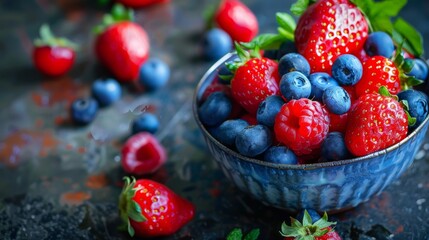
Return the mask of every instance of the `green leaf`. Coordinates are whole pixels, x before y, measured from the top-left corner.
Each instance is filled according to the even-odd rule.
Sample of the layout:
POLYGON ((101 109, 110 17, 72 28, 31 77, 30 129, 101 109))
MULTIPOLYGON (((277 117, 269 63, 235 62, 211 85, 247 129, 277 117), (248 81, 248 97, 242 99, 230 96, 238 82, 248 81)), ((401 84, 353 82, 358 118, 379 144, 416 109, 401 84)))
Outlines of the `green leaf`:
POLYGON ((312 224, 312 220, 310 215, 307 210, 304 210, 304 215, 302 221, 303 226, 308 226, 312 224))
POLYGON ((282 12, 277 12, 276 15, 276 20, 279 26, 285 30, 293 33, 294 32, 296 28, 296 24, 295 20, 290 14, 282 12))
POLYGON ((128 228, 129 229, 127 229, 130 236, 133 237, 135 233, 135 232, 128 219, 128 225, 127 223, 128 228))
POLYGON ((376 17, 371 20, 371 23, 373 31, 382 31, 387 33, 390 35, 392 35, 394 29, 393 24, 390 19, 391 18, 376 17))
POLYGON ((241 46, 246 48, 247 49, 253 49, 258 48, 264 50, 270 49, 274 49, 278 48, 281 44, 283 42, 286 40, 282 35, 270 33, 265 33, 267 34, 261 34, 256 37, 250 42, 245 43, 245 42, 241 43, 241 46))
POLYGON ((373 3, 371 7, 371 15, 374 19, 378 17, 385 16, 394 17, 398 15, 400 11, 406 4, 407 0, 383 0, 385 1, 381 1, 373 2, 373 3))
POLYGON ((277 28, 279 29, 277 29, 280 35, 285 39, 292 41, 294 41, 294 33, 289 32, 284 29, 280 27, 277 28))
POLYGON ((111 15, 116 22, 121 21, 132 21, 134 18, 133 10, 125 7, 121 4, 115 4, 112 9, 111 11, 111 15))
POLYGON ((417 57, 420 57, 423 53, 423 39, 420 33, 410 24, 403 19, 401 18, 397 18, 395 22, 393 24, 395 35, 396 33, 398 34, 405 40, 404 44, 404 48, 412 54, 417 57))
POLYGON ((244 240, 257 240, 259 236, 260 232, 260 230, 258 229, 254 229, 252 230, 247 234, 246 235, 244 238, 244 240))
POLYGON ((298 16, 302 15, 305 11, 312 1, 308 0, 298 0, 293 4, 291 6, 290 11, 294 14, 298 16))
POLYGON ((227 236, 226 240, 242 240, 243 234, 241 229, 240 228, 236 228, 232 230, 227 236))

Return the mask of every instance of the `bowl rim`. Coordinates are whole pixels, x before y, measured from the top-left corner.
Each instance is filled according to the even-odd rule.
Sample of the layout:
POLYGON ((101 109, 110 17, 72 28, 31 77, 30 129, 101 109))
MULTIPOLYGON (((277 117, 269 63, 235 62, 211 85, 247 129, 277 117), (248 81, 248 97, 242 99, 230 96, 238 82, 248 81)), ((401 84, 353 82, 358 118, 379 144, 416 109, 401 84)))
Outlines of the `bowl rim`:
POLYGON ((288 170, 286 169, 297 170, 311 170, 315 169, 336 167, 370 160, 393 151, 403 145, 410 140, 421 131, 421 129, 429 122, 429 114, 424 120, 416 129, 399 142, 389 147, 364 156, 334 161, 317 163, 297 164, 281 164, 268 162, 254 158, 244 156, 222 144, 208 132, 207 128, 201 122, 198 115, 198 100, 200 91, 207 82, 208 78, 227 60, 236 55, 235 52, 229 52, 213 64, 204 74, 199 81, 194 91, 192 102, 193 114, 198 126, 202 131, 204 135, 208 137, 217 147, 236 158, 247 162, 267 167, 288 170))

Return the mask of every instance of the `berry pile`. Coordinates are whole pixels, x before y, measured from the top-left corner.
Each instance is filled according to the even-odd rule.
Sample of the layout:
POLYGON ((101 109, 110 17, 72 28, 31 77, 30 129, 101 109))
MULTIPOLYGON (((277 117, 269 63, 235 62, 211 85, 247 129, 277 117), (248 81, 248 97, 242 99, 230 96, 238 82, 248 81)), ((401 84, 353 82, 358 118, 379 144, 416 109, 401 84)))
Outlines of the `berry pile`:
POLYGON ((399 12, 400 8, 389 1, 376 2, 368 1, 326 0, 313 3, 307 6, 308 1, 299 1, 292 6, 291 12, 301 15, 297 23, 287 13, 277 13, 278 33, 261 34, 249 42, 235 42, 236 58, 227 62, 219 69, 217 77, 206 90, 199 104, 198 114, 201 121, 219 142, 245 156, 276 163, 299 164, 341 160, 366 155, 386 148, 399 142, 419 126, 428 115, 428 98, 425 93, 412 88, 428 79, 428 65, 419 58, 422 52, 420 35, 404 20, 399 18, 393 23, 380 26, 380 22, 390 22, 392 15, 385 14, 373 15, 373 11, 363 13, 361 9, 380 9, 387 6, 399 12))

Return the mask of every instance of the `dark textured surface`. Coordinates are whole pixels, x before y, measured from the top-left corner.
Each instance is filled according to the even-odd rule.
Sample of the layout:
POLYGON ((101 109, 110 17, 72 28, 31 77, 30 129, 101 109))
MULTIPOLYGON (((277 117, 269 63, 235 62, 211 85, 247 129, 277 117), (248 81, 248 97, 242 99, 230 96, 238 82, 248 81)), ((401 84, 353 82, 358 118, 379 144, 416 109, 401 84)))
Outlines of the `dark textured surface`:
MULTIPOLYGON (((136 19, 148 32, 151 42, 151 55, 165 60, 172 69, 172 77, 166 87, 154 93, 136 92, 133 87, 123 85, 125 96, 114 106, 101 110, 95 122, 87 127, 75 127, 70 124, 68 118, 68 106, 75 97, 88 95, 91 83, 97 78, 108 76, 107 72, 97 64, 93 55, 91 30, 106 9, 82 0, 48 0, 26 1, 6 0, 0 2, 0 124, 0 239, 128 239, 127 235, 117 231, 118 217, 116 205, 123 173, 118 162, 121 145, 129 133, 129 125, 134 116, 133 111, 151 111, 158 115, 161 121, 161 129, 156 135, 168 150, 168 163, 156 173, 148 177, 164 183, 181 195, 195 203, 197 211, 195 219, 175 235, 164 239, 223 239, 232 228, 241 226, 245 231, 257 227, 261 229, 261 239, 281 239, 278 233, 281 223, 289 218, 288 213, 264 206, 241 193, 228 182, 210 155, 192 116, 191 97, 198 81, 212 63, 204 61, 199 56, 199 42, 203 28, 202 12, 210 1, 194 1, 174 0, 170 3, 136 11, 136 19), (56 79, 46 79, 34 70, 31 61, 31 42, 38 34, 38 28, 43 23, 49 23, 56 34, 66 36, 79 43, 82 47, 73 70, 66 76, 56 79)), ((425 240, 429 238, 429 225, 427 221, 429 214, 429 159, 426 155, 429 146, 427 138, 413 164, 402 176, 379 195, 351 210, 331 216, 339 222, 336 228, 344 239, 404 239, 425 240)), ((256 13, 261 26, 261 32, 275 31, 274 12, 288 10, 291 1, 266 1, 246 0, 246 4, 256 13)), ((415 26, 429 40, 429 2, 415 0, 410 2, 400 14, 415 26)), ((425 51, 429 52, 429 41, 425 41, 425 51)))

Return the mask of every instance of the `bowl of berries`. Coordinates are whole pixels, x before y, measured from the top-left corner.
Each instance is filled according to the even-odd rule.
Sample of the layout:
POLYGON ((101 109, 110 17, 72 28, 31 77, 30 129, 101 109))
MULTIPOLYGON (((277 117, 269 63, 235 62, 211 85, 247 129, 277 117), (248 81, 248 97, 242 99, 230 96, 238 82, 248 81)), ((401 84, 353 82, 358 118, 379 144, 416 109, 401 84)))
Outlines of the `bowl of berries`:
POLYGON ((196 122, 214 159, 226 177, 241 191, 267 205, 293 212, 310 208, 318 211, 337 212, 352 208, 380 193, 409 167, 425 138, 428 127, 428 97, 421 87, 428 76, 428 64, 421 59, 422 49, 410 36, 421 36, 403 19, 392 24, 394 35, 388 33, 375 24, 370 25, 371 15, 362 13, 360 9, 376 9, 383 6, 377 2, 367 1, 371 8, 353 5, 358 1, 329 0, 315 2, 308 6, 292 5, 292 10, 300 15, 297 24, 288 13, 277 13, 278 33, 260 34, 249 42, 235 43, 235 51, 224 56, 208 69, 196 87, 193 102, 193 111, 196 122))

